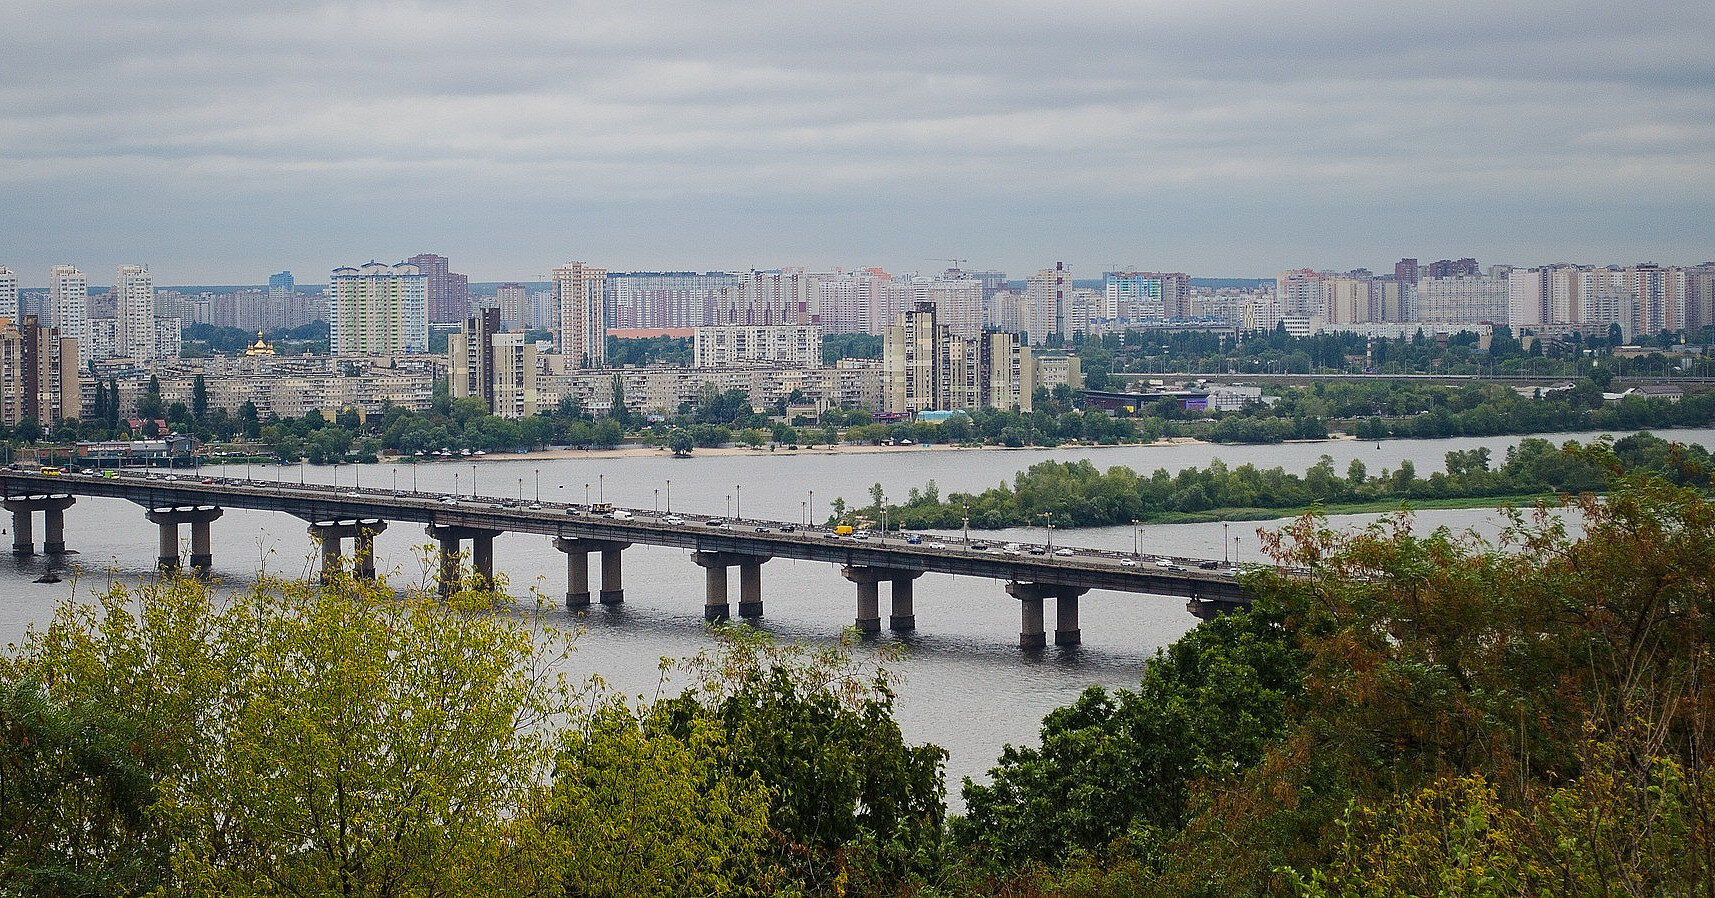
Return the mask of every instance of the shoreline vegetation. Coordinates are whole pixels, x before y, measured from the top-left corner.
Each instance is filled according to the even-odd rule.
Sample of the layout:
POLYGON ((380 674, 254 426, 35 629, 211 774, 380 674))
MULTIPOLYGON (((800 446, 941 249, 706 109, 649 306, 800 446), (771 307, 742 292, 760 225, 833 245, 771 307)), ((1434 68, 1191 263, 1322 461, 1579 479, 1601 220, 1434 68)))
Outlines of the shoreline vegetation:
POLYGON ((1080 407, 1078 397, 1064 386, 1036 390, 1030 412, 983 408, 938 422, 880 422, 869 408, 831 408, 814 415, 790 396, 759 410, 741 390, 709 388, 671 413, 644 415, 625 406, 621 378, 611 388, 618 403, 586 409, 571 397, 532 416, 513 420, 490 415, 481 399, 452 397, 440 381, 427 411, 388 406, 365 417, 353 409, 288 418, 263 415, 249 402, 235 414, 210 406, 206 383, 194 384, 192 402, 165 402, 153 380, 136 402, 141 431, 120 418, 117 388, 98 382, 92 419, 61 423, 50 434, 28 421, 7 435, 18 444, 152 437, 164 427, 240 455, 268 454, 286 464, 366 463, 391 458, 543 457, 544 451, 582 458, 593 452, 699 454, 810 451, 857 452, 918 450, 925 447, 1051 448, 1066 445, 1091 446, 1148 445, 1167 440, 1194 440, 1212 444, 1264 444, 1347 437, 1368 440, 1629 431, 1715 425, 1715 391, 1607 400, 1604 379, 1592 376, 1565 385, 1520 392, 1507 385, 1485 382, 1449 385, 1412 381, 1317 382, 1306 386, 1278 386, 1268 397, 1219 412, 1188 408, 1171 395, 1117 414, 1080 407))
POLYGON ((443 601, 432 573, 398 587, 337 574, 323 583, 263 577, 228 592, 194 577, 165 577, 70 599, 0 658, 0 890, 33 895, 491 895, 502 898, 804 895, 897 898, 1343 895, 1697 895, 1715 881, 1715 804, 1707 731, 1715 684, 1701 676, 1713 652, 1715 515, 1706 454, 1643 436, 1529 453, 1538 472, 1557 455, 1570 471, 1598 471, 1600 492, 1561 500, 1586 520, 1575 536, 1551 517, 1518 517, 1495 543, 1444 529, 1418 536, 1404 515, 1344 533, 1307 514, 1263 540, 1272 561, 1243 575, 1255 603, 1199 624, 1143 665, 1135 688, 1092 688, 1046 716, 1030 745, 1006 745, 983 783, 963 780, 964 815, 948 811, 943 748, 907 741, 896 718, 892 646, 782 644, 748 627, 715 628, 711 648, 685 662, 662 661, 657 695, 628 697, 563 673, 576 636, 528 612, 532 603, 464 581, 443 601))
POLYGON ((1644 431, 1617 439, 1601 438, 1582 444, 1572 439, 1559 446, 1541 438, 1525 438, 1497 461, 1487 447, 1447 452, 1444 470, 1421 477, 1410 460, 1372 474, 1361 460, 1353 459, 1342 473, 1327 454, 1301 475, 1246 463, 1232 468, 1217 458, 1201 469, 1188 467, 1174 473, 1160 467, 1147 476, 1122 465, 1101 470, 1087 460, 1041 462, 980 493, 952 493, 943 498, 933 480, 920 489, 913 486, 904 502, 888 502, 880 484, 871 486, 868 505, 853 507, 842 496, 833 502, 830 522, 871 527, 883 520, 900 529, 955 530, 965 526, 985 530, 1050 524, 1063 528, 1281 518, 1313 510, 1322 514, 1362 513, 1412 508, 1471 508, 1531 502, 1564 494, 1596 493, 1612 476, 1649 473, 1679 484, 1707 482, 1715 463, 1702 445, 1675 443, 1644 431))

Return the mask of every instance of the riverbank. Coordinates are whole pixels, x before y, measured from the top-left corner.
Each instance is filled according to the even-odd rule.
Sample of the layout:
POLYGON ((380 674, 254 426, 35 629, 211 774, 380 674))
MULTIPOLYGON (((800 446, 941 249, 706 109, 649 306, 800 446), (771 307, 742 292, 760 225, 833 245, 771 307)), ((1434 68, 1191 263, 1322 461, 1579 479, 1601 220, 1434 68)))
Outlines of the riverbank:
MULTIPOLYGON (((1064 443, 1055 447, 1032 446, 1013 447, 994 445, 947 444, 938 443, 902 445, 839 444, 832 446, 801 446, 794 450, 781 446, 769 447, 727 446, 715 448, 697 448, 690 457, 716 457, 899 454, 930 452, 1020 452, 1057 450, 1131 449, 1152 447, 1201 446, 1218 447, 1229 445, 1186 437, 1172 437, 1145 443, 1064 443)), ((520 453, 489 453, 480 457, 460 457, 432 460, 455 462, 510 461, 537 459, 609 459, 671 457, 671 451, 664 447, 625 446, 608 449, 559 448, 520 453)), ((1348 435, 1338 435, 1323 439, 1282 441, 1291 444, 1316 443, 1353 440, 1348 435)), ((395 457, 391 461, 409 461, 407 457, 395 457)))
MULTIPOLYGON (((1539 502, 1554 503, 1560 494, 1552 492, 1537 492, 1503 496, 1389 500, 1343 503, 1323 503, 1317 506, 1321 512, 1330 515, 1385 513, 1404 510, 1455 509, 1470 509, 1533 506, 1539 502)), ((1296 518, 1311 510, 1312 506, 1307 505, 1296 509, 1254 507, 1213 509, 1201 512, 1166 512, 1152 517, 1140 518, 1139 524, 1179 524, 1274 520, 1296 518)), ((1112 525, 1092 524, 1091 528, 1112 525)), ((1085 529, 1081 527, 1068 527, 1067 530, 1085 529)))

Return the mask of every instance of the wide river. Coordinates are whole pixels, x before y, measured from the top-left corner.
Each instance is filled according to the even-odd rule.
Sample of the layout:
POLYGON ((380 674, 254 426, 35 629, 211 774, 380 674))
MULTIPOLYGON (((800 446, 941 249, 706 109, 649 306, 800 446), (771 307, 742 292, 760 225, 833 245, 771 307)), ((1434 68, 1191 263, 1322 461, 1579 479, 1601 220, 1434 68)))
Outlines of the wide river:
MULTIPOLYGON (((1120 464, 1142 471, 1207 465, 1214 458, 1301 473, 1327 453, 1342 475, 1351 458, 1362 459, 1372 475, 1410 458, 1421 477, 1442 469, 1447 451, 1488 446, 1497 463, 1518 437, 1243 446, 1076 447, 1050 450, 918 450, 869 454, 776 453, 750 456, 535 459, 339 467, 339 483, 410 488, 433 492, 471 491, 471 477, 484 495, 581 501, 585 495, 644 510, 671 502, 674 510, 727 514, 797 521, 809 510, 820 520, 835 497, 866 505, 869 485, 880 482, 891 500, 933 479, 943 494, 990 488, 1038 461, 1087 459, 1101 468, 1120 464)), ((1083 646, 1028 654, 1017 649, 1019 606, 996 581, 930 574, 916 583, 917 632, 903 638, 909 654, 897 667, 898 716, 907 738, 947 747, 949 796, 956 809, 961 777, 983 777, 1005 743, 1034 743, 1042 716, 1090 686, 1135 686, 1145 660, 1196 624, 1179 599, 1106 592, 1090 592, 1081 603, 1083 646)), ((690 656, 711 644, 702 624, 702 573, 682 550, 639 546, 624 552, 626 603, 580 613, 556 612, 566 627, 584 627, 573 661, 575 675, 599 674, 625 694, 653 693, 660 658, 690 656)), ((140 509, 123 501, 81 499, 67 513, 67 540, 82 575, 55 585, 32 582, 52 564, 42 557, 9 561, 7 600, 0 603, 0 641, 15 642, 75 591, 103 588, 112 576, 134 581, 152 572, 157 536, 140 509)), ((854 622, 856 589, 832 565, 779 559, 763 566, 764 626, 786 640, 828 640, 854 622)), ((315 569, 303 523, 284 514, 230 509, 214 527, 215 572, 227 582, 246 582, 259 570, 307 575, 315 569)), ((1257 530, 1279 527, 1275 521, 1143 526, 1135 535, 1142 551, 1215 558, 1236 551, 1239 559, 1259 560, 1257 530)), ((566 590, 564 557, 543 537, 507 534, 496 541, 496 564, 517 591, 535 588, 558 602, 566 590)), ((429 542, 420 527, 396 524, 377 540, 378 564, 414 580, 423 572, 417 547, 429 542)), ((1482 509, 1420 511, 1417 525, 1495 532, 1497 514, 1482 509)), ((1056 531, 1055 542, 1130 550, 1133 527, 1056 531)), ((249 473, 257 479, 334 480, 333 468, 255 466, 249 473)), ((1715 429, 1663 431, 1671 439, 1715 445, 1715 429)), ((1376 515, 1337 516, 1335 525, 1359 527, 1376 515)), ((1016 540, 1042 541, 1040 529, 1009 531, 1016 540)), ((1587 439, 1594 434, 1556 434, 1550 440, 1587 439)))

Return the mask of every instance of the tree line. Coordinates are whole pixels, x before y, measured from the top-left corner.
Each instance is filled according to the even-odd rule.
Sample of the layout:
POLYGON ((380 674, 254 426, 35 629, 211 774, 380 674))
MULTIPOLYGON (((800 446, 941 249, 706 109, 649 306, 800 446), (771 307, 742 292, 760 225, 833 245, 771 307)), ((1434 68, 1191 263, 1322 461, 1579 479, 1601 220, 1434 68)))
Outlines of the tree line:
POLYGON ((1705 482, 1715 465, 1701 445, 1673 443, 1645 431, 1612 442, 1597 440, 1582 448, 1575 440, 1559 446, 1541 438, 1525 438, 1497 461, 1487 447, 1448 452, 1444 470, 1421 475, 1409 459, 1393 470, 1372 471, 1356 458, 1341 472, 1327 454, 1300 476, 1279 466, 1264 469, 1250 463, 1232 467, 1217 459, 1204 468, 1185 468, 1175 473, 1160 467, 1147 476, 1122 465, 1101 470, 1087 460, 1036 463, 1004 483, 978 493, 955 492, 943 497, 932 480, 922 489, 912 488, 903 502, 883 504, 878 484, 867 506, 850 507, 841 498, 834 511, 842 522, 879 524, 884 508, 890 527, 956 530, 965 524, 985 529, 1052 524, 1070 527, 1266 516, 1299 511, 1320 503, 1327 506, 1462 499, 1526 499, 1547 494, 1600 491, 1613 464, 1624 472, 1655 473, 1681 484, 1705 482))

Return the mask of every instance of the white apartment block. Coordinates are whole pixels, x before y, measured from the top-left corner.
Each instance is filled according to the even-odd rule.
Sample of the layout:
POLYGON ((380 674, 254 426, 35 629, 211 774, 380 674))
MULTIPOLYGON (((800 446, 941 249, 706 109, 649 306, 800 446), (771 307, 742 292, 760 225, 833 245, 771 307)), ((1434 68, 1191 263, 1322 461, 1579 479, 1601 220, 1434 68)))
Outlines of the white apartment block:
POLYGON ((769 363, 795 367, 816 367, 821 365, 821 330, 818 325, 755 326, 724 325, 699 327, 694 330, 693 345, 693 368, 739 367, 761 363, 769 363))
POLYGON ((114 285, 117 327, 116 334, 119 354, 139 363, 147 363, 158 357, 158 342, 155 323, 156 316, 154 287, 151 274, 146 267, 128 265, 117 268, 114 285))
POLYGON ((607 273, 605 269, 588 266, 581 262, 573 262, 566 266, 554 269, 552 273, 559 319, 557 350, 566 357, 568 366, 574 368, 599 368, 604 365, 607 333, 603 306, 607 273))
POLYGON ((1503 325, 1507 323, 1511 298, 1507 277, 1481 275, 1420 279, 1417 288, 1417 320, 1425 322, 1447 324, 1490 323, 1503 325))
POLYGON ((343 267, 332 270, 328 292, 328 313, 331 352, 341 356, 385 356, 427 352, 427 278, 415 264, 386 265, 373 261, 359 267, 343 267))
POLYGON ((157 361, 177 359, 181 356, 182 340, 181 319, 176 317, 158 317, 153 320, 155 345, 153 359, 157 361))
POLYGON ((25 316, 24 311, 19 303, 18 279, 15 273, 7 267, 0 266, 0 316, 15 316, 16 320, 22 321, 25 316))

